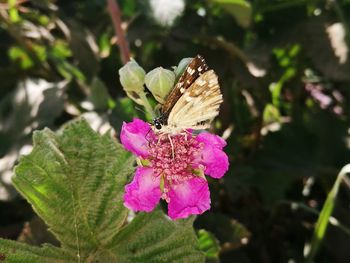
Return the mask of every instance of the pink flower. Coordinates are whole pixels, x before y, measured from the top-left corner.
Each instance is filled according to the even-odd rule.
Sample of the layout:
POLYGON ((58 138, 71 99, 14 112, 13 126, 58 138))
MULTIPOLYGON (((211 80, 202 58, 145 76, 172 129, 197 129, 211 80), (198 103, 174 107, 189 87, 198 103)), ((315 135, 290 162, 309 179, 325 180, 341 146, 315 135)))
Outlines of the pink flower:
POLYGON ((123 124, 121 134, 121 141, 125 148, 135 154, 140 160, 143 165, 137 168, 135 176, 132 182, 125 187, 124 202, 125 206, 135 211, 144 211, 149 212, 153 210, 159 202, 160 199, 164 199, 168 204, 168 216, 173 219, 184 218, 194 214, 201 214, 210 208, 210 196, 208 184, 203 174, 205 174, 218 179, 222 177, 228 169, 229 164, 227 155, 224 153, 223 148, 226 144, 224 140, 218 136, 205 132, 196 136, 190 132, 173 135, 169 139, 168 135, 154 133, 149 124, 138 119, 134 119, 132 122, 123 124))

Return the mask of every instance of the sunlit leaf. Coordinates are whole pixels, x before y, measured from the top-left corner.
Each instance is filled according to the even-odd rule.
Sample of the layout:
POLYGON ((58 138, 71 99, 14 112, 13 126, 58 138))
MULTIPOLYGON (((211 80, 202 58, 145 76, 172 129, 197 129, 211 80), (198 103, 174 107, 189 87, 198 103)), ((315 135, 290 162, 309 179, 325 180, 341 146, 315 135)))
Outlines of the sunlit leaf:
POLYGON ((99 48, 100 56, 103 58, 108 57, 110 53, 112 45, 111 44, 111 38, 110 34, 106 33, 103 33, 100 38, 99 41, 99 48))
POLYGON ((280 114, 279 110, 275 106, 271 104, 267 104, 264 109, 263 116, 263 120, 265 124, 266 124, 281 120, 280 119, 280 114))
POLYGON ((101 137, 93 131, 84 121, 69 124, 62 133, 57 135, 47 129, 34 133, 34 148, 30 155, 23 157, 15 170, 16 176, 12 179, 15 186, 28 200, 32 204, 35 211, 43 218, 64 248, 75 250, 82 258, 86 258, 91 253, 107 244, 117 233, 126 216, 127 210, 122 204, 123 186, 126 182, 128 174, 132 171, 133 158, 126 152, 107 135, 101 137))
POLYGON ((203 229, 202 229, 198 231, 199 242, 199 246, 201 250, 205 253, 206 258, 211 260, 211 262, 214 262, 219 260, 219 254, 220 246, 214 235, 207 231, 203 229))
POLYGON ((14 0, 8 0, 9 10, 9 17, 11 22, 14 23, 19 22, 20 20, 20 18, 17 7, 16 6, 16 2, 18 1, 14 0))
POLYGON ((344 177, 350 173, 350 163, 349 165, 344 166, 339 173, 333 186, 327 197, 317 221, 313 236, 310 244, 305 245, 304 252, 306 258, 306 262, 313 262, 314 258, 318 251, 325 236, 329 221, 330 218, 334 209, 335 204, 339 189, 341 183, 344 177))
POLYGON ((9 57, 14 61, 18 61, 22 69, 27 69, 31 68, 34 64, 34 63, 30 57, 25 50, 18 46, 14 46, 9 49, 9 57))
POLYGON ((65 58, 70 57, 72 54, 71 50, 70 50, 67 42, 63 41, 58 39, 58 40, 55 41, 52 47, 52 55, 57 56, 55 57, 65 58))
POLYGON ((41 263, 50 262, 55 263, 72 262, 77 262, 76 257, 68 253, 68 252, 50 245, 46 245, 43 247, 38 247, 32 246, 19 242, 9 240, 5 240, 0 238, 0 262, 8 263, 41 263))
POLYGON ((12 262, 143 262, 204 262, 204 254, 199 250, 198 243, 192 224, 193 220, 185 220, 171 221, 161 210, 146 214, 141 212, 129 224, 125 224, 128 211, 123 204, 124 185, 129 181, 129 176, 133 171, 134 157, 112 138, 110 134, 100 135, 92 130, 85 120, 78 120, 70 123, 59 132, 54 134, 49 128, 34 133, 34 147, 30 154, 22 157, 15 171, 13 182, 16 188, 31 204, 36 212, 45 222, 50 230, 61 243, 60 248, 49 246, 38 248, 20 244, 0 239, 0 256, 12 262))
POLYGON ((42 62, 46 60, 47 58, 47 54, 46 47, 42 45, 33 45, 32 47, 36 55, 36 56, 40 62, 42 62))
POLYGON ((204 262, 204 254, 199 250, 198 243, 195 233, 192 227, 192 220, 184 220, 172 221, 159 210, 149 214, 143 213, 137 216, 131 223, 131 224, 120 232, 113 241, 114 248, 121 262, 129 263, 138 262, 152 262, 156 263, 169 262, 180 262, 197 263, 204 262))

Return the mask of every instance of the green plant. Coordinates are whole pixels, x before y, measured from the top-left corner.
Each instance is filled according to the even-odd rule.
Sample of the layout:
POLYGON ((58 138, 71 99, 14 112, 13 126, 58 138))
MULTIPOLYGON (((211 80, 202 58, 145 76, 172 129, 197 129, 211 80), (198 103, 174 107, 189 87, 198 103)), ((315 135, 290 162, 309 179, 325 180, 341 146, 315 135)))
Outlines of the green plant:
POLYGON ((192 227, 192 219, 173 222, 167 219, 160 210, 149 214, 139 213, 128 223, 128 210, 122 205, 122 197, 128 177, 133 171, 134 158, 127 152, 108 133, 100 135, 92 130, 84 120, 78 120, 68 124, 59 132, 55 133, 48 129, 34 132, 34 148, 30 154, 22 157, 15 169, 15 175, 13 182, 16 188, 31 204, 36 212, 46 223, 50 230, 61 243, 60 247, 45 245, 41 247, 34 247, 22 243, 0 239, 0 251, 1 259, 6 262, 199 262, 204 261, 204 255, 199 250, 195 233, 192 227))

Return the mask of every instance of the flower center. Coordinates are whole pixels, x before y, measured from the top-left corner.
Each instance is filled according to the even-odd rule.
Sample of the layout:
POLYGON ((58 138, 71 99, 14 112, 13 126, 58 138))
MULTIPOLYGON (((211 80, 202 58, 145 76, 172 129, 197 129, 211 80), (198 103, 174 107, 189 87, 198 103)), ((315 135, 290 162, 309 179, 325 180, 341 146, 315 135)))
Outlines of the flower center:
POLYGON ((198 142, 194 136, 190 134, 179 134, 171 136, 164 134, 160 134, 149 142, 151 167, 153 167, 155 176, 161 176, 164 183, 163 193, 162 198, 168 201, 167 193, 171 184, 179 184, 196 176, 192 171, 199 168, 200 151, 202 147, 202 143, 198 142))

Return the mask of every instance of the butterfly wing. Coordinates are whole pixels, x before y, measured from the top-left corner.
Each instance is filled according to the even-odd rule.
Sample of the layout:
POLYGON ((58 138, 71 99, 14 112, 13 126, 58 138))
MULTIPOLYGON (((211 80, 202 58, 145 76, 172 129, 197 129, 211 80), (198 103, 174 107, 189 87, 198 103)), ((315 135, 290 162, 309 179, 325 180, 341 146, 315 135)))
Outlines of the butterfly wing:
POLYGON ((223 101, 222 95, 220 89, 217 76, 213 70, 207 71, 197 78, 189 88, 185 90, 184 94, 181 96, 173 107, 168 117, 167 123, 170 128, 176 129, 186 129, 190 128, 195 129, 204 129, 208 128, 211 122, 218 114, 220 105, 223 101))
POLYGON ((164 118, 168 117, 171 111, 175 104, 183 94, 193 83, 198 77, 209 69, 204 59, 199 55, 192 59, 190 63, 189 63, 180 77, 177 83, 167 97, 165 102, 162 107, 161 112, 164 118))

